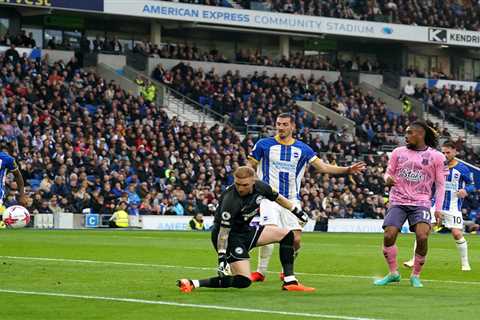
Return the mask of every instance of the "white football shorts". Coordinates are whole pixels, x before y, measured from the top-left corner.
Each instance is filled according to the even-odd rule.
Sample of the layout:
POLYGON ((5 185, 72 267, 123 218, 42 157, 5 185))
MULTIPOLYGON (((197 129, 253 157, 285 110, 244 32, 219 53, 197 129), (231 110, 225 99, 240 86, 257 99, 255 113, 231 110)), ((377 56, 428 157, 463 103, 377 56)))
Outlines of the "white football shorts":
MULTIPOLYGON (((284 208, 277 203, 273 201, 267 199, 263 199, 260 204, 260 225, 275 225, 279 227, 286 228, 290 230, 302 230, 303 228, 300 223, 299 219, 291 212, 288 209, 284 208)), ((299 200, 292 200, 296 205, 300 206, 301 204, 299 200)))

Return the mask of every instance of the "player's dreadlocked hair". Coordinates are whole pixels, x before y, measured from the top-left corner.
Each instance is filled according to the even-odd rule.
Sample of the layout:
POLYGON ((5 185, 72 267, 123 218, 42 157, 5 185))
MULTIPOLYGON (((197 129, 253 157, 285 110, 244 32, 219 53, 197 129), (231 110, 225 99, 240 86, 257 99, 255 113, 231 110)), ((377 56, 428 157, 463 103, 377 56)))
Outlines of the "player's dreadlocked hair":
POLYGON ((432 148, 436 148, 438 146, 439 142, 439 135, 436 130, 423 121, 416 121, 411 124, 411 125, 423 128, 425 132, 425 144, 430 147, 432 148))

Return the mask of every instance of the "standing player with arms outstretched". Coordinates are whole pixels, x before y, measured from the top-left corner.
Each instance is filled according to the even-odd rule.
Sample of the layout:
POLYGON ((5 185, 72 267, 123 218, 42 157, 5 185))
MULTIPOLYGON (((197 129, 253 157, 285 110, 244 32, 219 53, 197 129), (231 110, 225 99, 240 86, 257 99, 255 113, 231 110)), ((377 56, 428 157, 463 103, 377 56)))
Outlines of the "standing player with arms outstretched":
MULTIPOLYGON (((455 159, 457 152, 455 143, 451 141, 447 141, 442 146, 442 152, 446 158, 448 163, 449 173, 446 179, 445 194, 442 210, 442 220, 437 222, 437 224, 443 224, 443 226, 451 230, 452 235, 456 243, 457 248, 460 254, 462 271, 471 271, 468 256, 468 247, 467 242, 463 235, 464 222, 461 210, 464 198, 470 193, 475 192, 475 186, 473 182, 473 174, 467 166, 455 159)), ((404 262, 404 266, 411 268, 414 263, 413 257, 410 261, 404 262)))
POLYGON ((435 215, 437 219, 441 219, 441 213, 445 192, 445 181, 446 171, 444 155, 435 149, 438 143, 438 138, 436 132, 424 122, 416 121, 409 126, 406 131, 406 147, 398 147, 392 152, 384 178, 387 186, 391 186, 390 195, 390 205, 383 224, 384 232, 384 240, 383 253, 390 271, 388 275, 381 279, 374 282, 375 285, 383 286, 393 282, 399 282, 401 277, 398 271, 396 238, 404 223, 408 218, 410 230, 415 232, 417 245, 410 282, 413 287, 423 287, 419 277, 428 251, 428 238, 431 228, 431 217, 430 210, 433 186, 435 183, 435 215))
POLYGON ((182 292, 190 292, 195 288, 201 287, 218 288, 245 288, 251 285, 250 272, 249 251, 256 246, 264 245, 276 242, 280 243, 280 260, 285 273, 282 289, 289 291, 303 291, 310 292, 316 289, 305 287, 298 282, 294 274, 294 250, 293 246, 294 236, 291 230, 274 226, 267 226, 251 227, 250 223, 256 213, 257 209, 264 198, 274 201, 291 212, 298 219, 306 222, 309 218, 301 209, 274 190, 267 184, 256 179, 254 169, 244 166, 234 171, 234 185, 227 188, 221 197, 219 206, 215 215, 211 239, 214 247, 218 254, 219 267, 217 277, 200 280, 181 279, 176 282, 182 292), (226 275, 226 268, 229 263, 232 275, 226 275))
MULTIPOLYGON (((257 171, 259 179, 270 185, 286 198, 295 203, 296 206, 301 207, 300 196, 301 182, 308 164, 313 165, 318 172, 334 174, 354 174, 362 172, 365 168, 364 162, 356 163, 349 167, 340 167, 327 164, 318 158, 313 150, 306 144, 291 137, 295 129, 295 120, 293 116, 287 113, 282 113, 276 120, 276 129, 277 133, 275 137, 260 139, 255 145, 249 158, 250 166, 257 171)), ((294 244, 296 255, 300 247, 301 232, 303 227, 292 213, 273 201, 266 199, 260 205, 260 225, 267 226, 278 226, 294 231, 295 239, 294 244)), ((252 273, 251 277, 252 281, 264 281, 269 261, 275 245, 271 244, 259 248, 259 259, 257 271, 252 273)))

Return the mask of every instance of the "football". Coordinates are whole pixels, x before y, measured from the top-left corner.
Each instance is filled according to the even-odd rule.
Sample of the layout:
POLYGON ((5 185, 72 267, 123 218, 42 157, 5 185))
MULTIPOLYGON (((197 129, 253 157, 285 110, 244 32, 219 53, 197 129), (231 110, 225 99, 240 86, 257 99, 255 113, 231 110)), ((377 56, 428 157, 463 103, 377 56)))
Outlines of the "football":
POLYGON ((7 228, 22 228, 29 224, 30 220, 30 214, 27 209, 23 207, 18 205, 14 205, 7 208, 3 214, 3 221, 7 228))

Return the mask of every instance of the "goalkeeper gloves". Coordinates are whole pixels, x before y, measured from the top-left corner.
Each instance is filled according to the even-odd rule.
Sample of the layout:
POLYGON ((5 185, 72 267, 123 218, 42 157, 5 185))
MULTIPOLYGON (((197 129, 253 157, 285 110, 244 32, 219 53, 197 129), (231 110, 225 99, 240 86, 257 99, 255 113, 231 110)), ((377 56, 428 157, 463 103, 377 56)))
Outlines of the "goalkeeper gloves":
POLYGON ((227 255, 223 253, 218 255, 218 265, 217 272, 219 277, 223 277, 229 275, 230 272, 229 272, 228 268, 227 255))
POLYGON ((292 209, 291 211, 301 222, 306 223, 307 223, 309 219, 309 215, 298 206, 296 204, 292 209))

